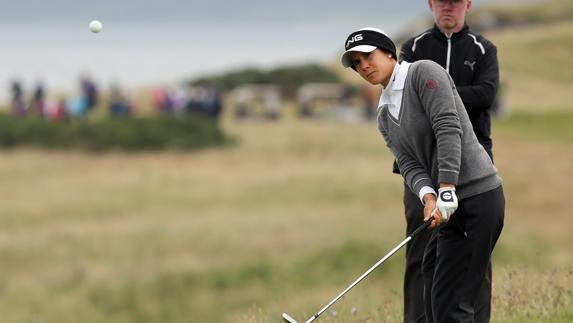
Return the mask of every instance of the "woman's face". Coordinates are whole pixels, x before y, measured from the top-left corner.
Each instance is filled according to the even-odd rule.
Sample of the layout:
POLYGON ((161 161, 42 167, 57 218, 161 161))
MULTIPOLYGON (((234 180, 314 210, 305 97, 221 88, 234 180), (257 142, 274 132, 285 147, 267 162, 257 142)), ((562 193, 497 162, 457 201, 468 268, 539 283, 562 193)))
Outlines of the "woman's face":
POLYGON ((351 61, 354 67, 361 77, 370 83, 374 85, 380 84, 386 87, 388 83, 393 71, 396 62, 391 55, 377 48, 373 51, 369 53, 355 52, 350 52, 351 61))

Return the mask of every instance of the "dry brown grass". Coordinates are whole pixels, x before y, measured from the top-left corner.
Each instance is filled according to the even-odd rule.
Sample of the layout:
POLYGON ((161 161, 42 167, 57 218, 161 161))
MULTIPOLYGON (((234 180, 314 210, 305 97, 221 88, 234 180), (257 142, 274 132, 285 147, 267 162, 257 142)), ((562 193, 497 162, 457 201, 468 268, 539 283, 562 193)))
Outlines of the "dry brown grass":
POLYGON ((571 309, 572 304, 573 280, 573 266, 543 270, 521 269, 505 269, 497 273, 493 293, 494 297, 493 301, 498 319, 511 322, 511 319, 521 315, 523 317, 533 316, 546 317, 557 311, 565 309, 571 309))
MULTIPOLYGON (((402 179, 390 172, 391 158, 374 124, 284 120, 276 123, 225 121, 225 128, 240 139, 238 147, 209 150, 197 153, 125 154, 115 153, 106 155, 28 150, 3 151, 0 155, 0 195, 3 199, 0 215, 0 285, 5 297, 4 306, 13 306, 6 322, 21 322, 34 305, 43 304, 42 297, 52 299, 59 309, 93 310, 83 295, 101 284, 121 287, 126 280, 142 286, 164 274, 203 273, 268 263, 282 269, 310 255, 319 255, 348 241, 362 241, 382 246, 380 252, 403 238, 404 225, 401 202, 402 179), (60 285, 71 286, 69 291, 52 288, 60 285)), ((572 263, 571 217, 568 196, 572 168, 573 152, 568 144, 521 139, 501 130, 495 134, 496 161, 503 179, 508 202, 506 224, 496 256, 496 271, 522 266, 538 280, 547 272, 572 263)), ((274 293, 258 286, 228 294, 212 296, 241 304, 242 297, 264 296, 245 307, 238 305, 226 314, 229 322, 249 315, 254 303, 266 313, 263 317, 252 314, 259 321, 286 310, 298 313, 314 311, 345 285, 347 280, 325 280, 319 287, 301 290, 287 289, 289 294, 274 293)), ((341 315, 356 306, 364 318, 390 321, 399 315, 400 273, 371 279, 337 308, 341 315)), ((391 264, 400 265, 402 254, 397 254, 391 264)), ((356 266, 358 273, 371 263, 356 266)))
POLYGON ((535 111, 542 111, 556 109, 566 109, 573 110, 573 63, 571 59, 573 52, 573 22, 568 21, 551 24, 526 27, 522 26, 489 32, 485 35, 497 46, 500 66, 500 76, 506 87, 504 91, 508 105, 515 109, 535 111))

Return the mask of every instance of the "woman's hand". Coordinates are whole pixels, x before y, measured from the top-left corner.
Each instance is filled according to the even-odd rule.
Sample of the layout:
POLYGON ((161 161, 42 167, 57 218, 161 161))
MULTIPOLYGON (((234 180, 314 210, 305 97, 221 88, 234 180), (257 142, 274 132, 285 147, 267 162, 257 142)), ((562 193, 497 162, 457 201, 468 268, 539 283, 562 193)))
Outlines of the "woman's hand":
POLYGON ((429 231, 437 227, 442 223, 441 219, 441 215, 436 207, 436 203, 437 199, 434 194, 429 193, 423 196, 424 202, 424 222, 433 217, 432 223, 428 226, 429 231))
POLYGON ((441 184, 438 193, 438 198, 436 203, 436 207, 440 214, 441 222, 448 222, 451 217, 458 208, 458 199, 456 195, 456 190, 453 185, 445 184, 441 184))

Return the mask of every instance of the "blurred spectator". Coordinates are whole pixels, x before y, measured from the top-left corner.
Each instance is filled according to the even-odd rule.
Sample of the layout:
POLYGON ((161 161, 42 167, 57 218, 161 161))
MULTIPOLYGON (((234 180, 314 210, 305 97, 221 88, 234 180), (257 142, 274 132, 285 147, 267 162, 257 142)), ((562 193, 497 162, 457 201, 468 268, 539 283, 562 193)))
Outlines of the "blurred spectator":
POLYGON ((66 104, 66 101, 64 97, 63 97, 59 99, 56 107, 55 120, 67 120, 69 117, 69 115, 66 104))
POLYGON ((180 113, 185 112, 189 99, 189 95, 186 88, 183 88, 179 86, 176 86, 168 90, 168 95, 171 101, 172 106, 175 113, 180 113))
POLYGON ((62 97, 56 100, 47 100, 45 104, 44 111, 44 115, 48 120, 55 121, 59 121, 67 119, 68 115, 66 107, 66 101, 64 97, 62 97))
POLYGON ((82 97, 84 98, 87 110, 90 110, 97 106, 99 99, 99 93, 96 85, 93 80, 91 80, 87 75, 81 76, 80 82, 82 97))
POLYGON ((189 112, 198 113, 205 116, 213 118, 218 118, 222 110, 222 101, 220 96, 220 92, 216 88, 192 87, 190 90, 190 94, 189 99, 187 105, 187 111, 189 112))
POLYGON ((80 118, 85 117, 88 111, 88 102, 87 98, 83 96, 79 96, 68 100, 66 102, 66 110, 71 117, 80 118))
POLYGON ((169 114, 173 113, 173 106, 172 101, 166 88, 162 87, 158 87, 152 90, 152 104, 160 113, 165 114, 169 114))
POLYGON ((12 98, 11 105, 11 112, 14 116, 18 116, 20 117, 26 115, 26 108, 23 97, 24 95, 22 87, 20 82, 15 80, 11 85, 12 98))
POLYGON ((41 118, 43 118, 45 113, 45 90, 44 86, 42 82, 38 82, 34 90, 33 96, 32 96, 29 109, 31 113, 41 118))
POLYGON ((190 113, 203 114, 205 97, 207 97, 207 92, 205 88, 196 86, 193 86, 189 88, 188 100, 186 104, 185 110, 190 113))
POLYGON ((114 117, 126 117, 132 115, 132 106, 127 97, 126 97, 118 84, 114 84, 111 88, 110 95, 110 101, 109 105, 110 111, 110 115, 114 117))

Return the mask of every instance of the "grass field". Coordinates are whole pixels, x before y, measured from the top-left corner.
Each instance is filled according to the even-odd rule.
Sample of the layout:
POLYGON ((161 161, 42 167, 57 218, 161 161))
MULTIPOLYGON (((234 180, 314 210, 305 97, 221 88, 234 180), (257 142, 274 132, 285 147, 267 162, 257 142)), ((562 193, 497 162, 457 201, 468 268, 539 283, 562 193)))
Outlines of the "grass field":
MULTIPOLYGON (((225 128, 240 141, 235 147, 191 153, 132 154, 95 154, 18 149, 0 153, 0 194, 3 198, 0 213, 0 304, 1 322, 279 322, 280 313, 286 311, 301 319, 314 313, 404 237, 400 178, 390 173, 391 158, 373 124, 283 120, 276 123, 250 122, 239 123, 225 122, 225 128)), ((571 253, 573 220, 569 202, 570 180, 573 176, 573 114, 566 112, 541 115, 522 113, 494 124, 495 154, 508 199, 506 225, 494 257, 494 322, 568 322, 572 320, 573 257, 571 253)), ((338 315, 325 314, 325 322, 398 322, 400 318, 403 250, 334 307, 338 315)))
MULTIPOLYGON (((392 159, 373 123, 342 123, 330 120, 300 121, 289 118, 272 123, 255 121, 235 122, 226 119, 222 127, 239 141, 235 146, 190 153, 115 153, 103 154, 22 149, 0 151, 0 323, 148 323, 152 322, 251 323, 280 322, 280 314, 286 311, 300 320, 313 314, 404 238, 405 225, 402 212, 402 179, 390 172, 392 159)), ((494 152, 507 199, 505 228, 494 254, 494 280, 493 323, 536 322, 563 323, 573 321, 573 222, 570 199, 573 174, 573 104, 571 52, 572 23, 549 24, 540 28, 497 31, 487 36, 497 43, 510 116, 494 122, 494 152)), ((322 322, 400 322, 404 252, 399 252, 342 300, 323 316, 322 322)))
POLYGON ((500 68, 500 77, 505 86, 504 93, 508 104, 517 109, 534 111, 567 109, 573 101, 573 91, 569 90, 573 87, 573 62, 570 58, 573 52, 573 22, 569 20, 564 22, 526 27, 517 27, 493 31, 485 34, 497 45, 500 68))

